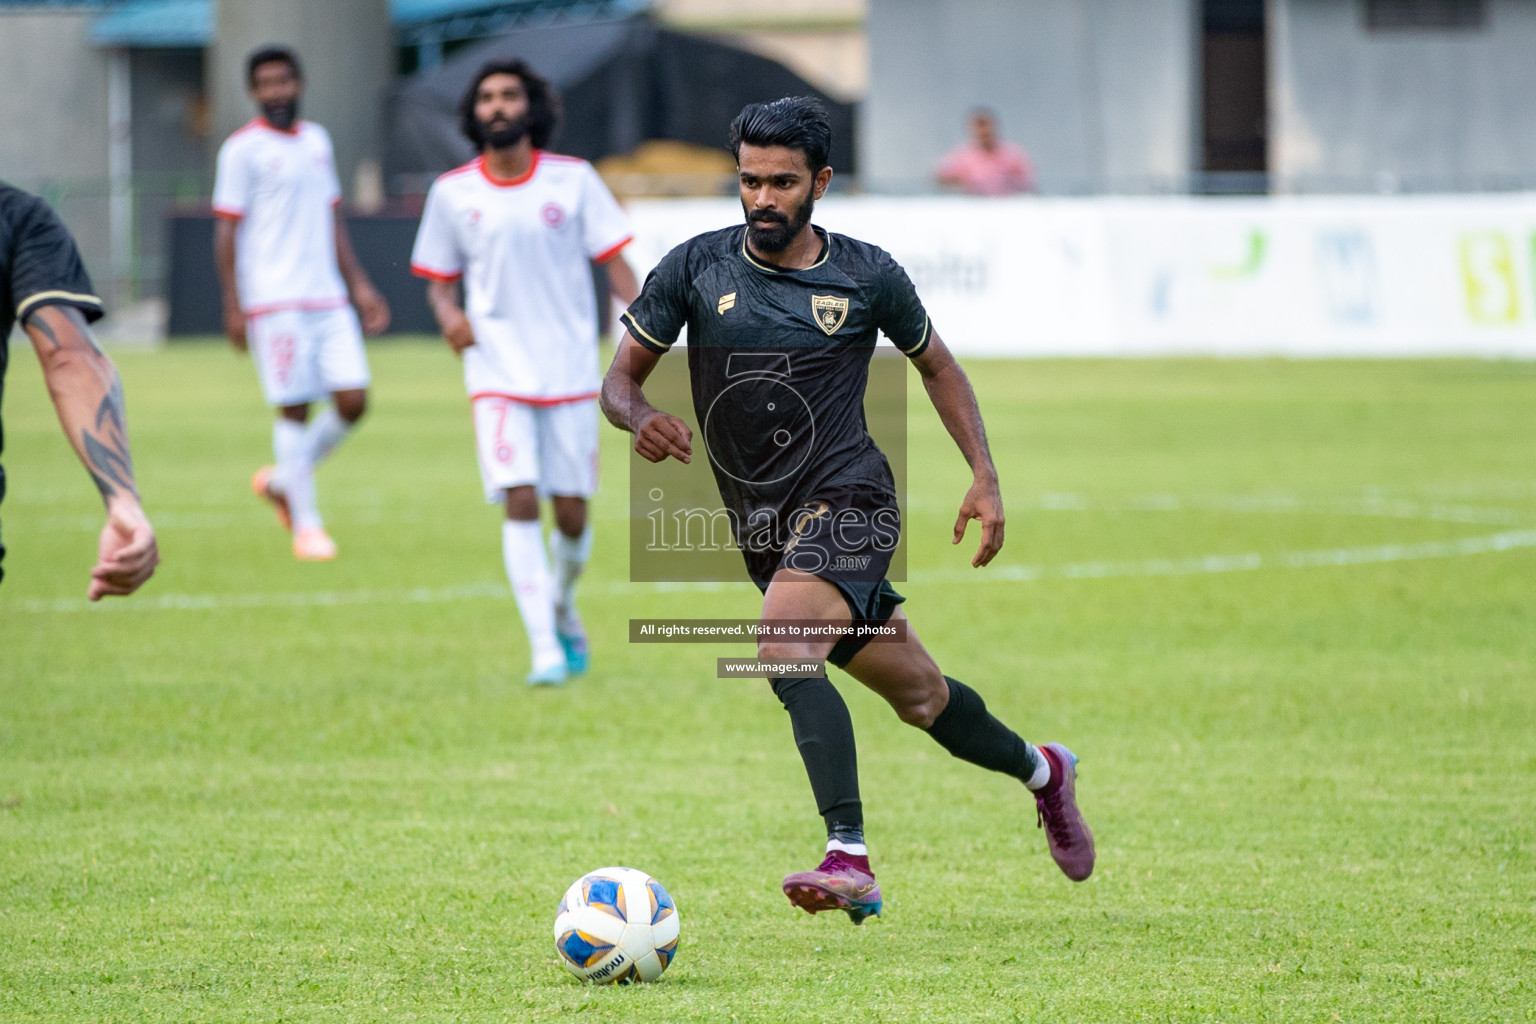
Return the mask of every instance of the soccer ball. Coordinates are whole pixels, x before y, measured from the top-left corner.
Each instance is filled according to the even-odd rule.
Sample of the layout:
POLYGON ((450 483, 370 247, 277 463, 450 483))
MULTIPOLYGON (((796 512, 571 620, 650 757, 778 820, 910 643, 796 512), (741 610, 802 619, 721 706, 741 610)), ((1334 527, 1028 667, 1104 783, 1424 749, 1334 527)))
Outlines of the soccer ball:
POLYGON ((626 984, 657 979, 673 960, 679 943, 680 921, 675 904, 661 884, 642 871, 623 867, 607 867, 588 873, 572 884, 560 901, 553 931, 557 950, 565 967, 580 979, 594 982, 626 984))

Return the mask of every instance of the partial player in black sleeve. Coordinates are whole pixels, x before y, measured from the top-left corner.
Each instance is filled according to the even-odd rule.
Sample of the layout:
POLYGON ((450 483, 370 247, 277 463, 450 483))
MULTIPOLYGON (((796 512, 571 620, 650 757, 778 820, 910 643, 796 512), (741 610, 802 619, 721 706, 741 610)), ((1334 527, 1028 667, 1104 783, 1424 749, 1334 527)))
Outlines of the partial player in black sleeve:
MULTIPOLYGON (((88 590, 91 601, 103 596, 130 594, 149 578, 159 560, 154 532, 140 505, 128 444, 122 386, 111 360, 96 346, 88 325, 101 317, 102 309, 71 236, 56 215, 41 199, 0 181, 0 390, 7 363, 8 336, 19 320, 35 347, 64 432, 103 499, 107 513, 88 590)), ((4 470, 0 467, 0 501, 5 493, 4 470)), ((0 448, 3 452, 3 431, 0 427, 0 448)))
POLYGON ((878 249, 876 272, 882 286, 879 329, 909 358, 916 358, 924 352, 928 345, 931 333, 931 323, 914 286, 903 268, 887 253, 878 249))
MULTIPOLYGON (((764 592, 761 619, 905 624, 904 642, 869 644, 849 638, 761 642, 758 657, 778 661, 830 661, 887 700, 902 720, 924 730, 956 757, 1014 776, 1032 791, 1052 856, 1067 876, 1081 882, 1094 868, 1094 843, 1075 801, 1076 757, 1060 743, 1034 746, 994 718, 977 692, 944 675, 918 639, 885 575, 898 526, 891 469, 866 429, 862 408, 869 364, 880 332, 909 357, 941 419, 973 471, 973 482, 961 503, 952 539, 959 544, 971 519, 981 520, 982 538, 972 566, 986 566, 1002 546, 1004 521, 998 481, 974 394, 963 371, 935 332, 906 272, 883 249, 812 225, 812 211, 831 180, 827 113, 812 99, 790 98, 746 107, 730 127, 746 224, 698 235, 664 257, 622 319, 627 329, 603 386, 602 405, 611 423, 635 435, 634 449, 649 461, 691 461, 697 444, 686 422, 647 403, 642 387, 654 366, 687 326, 690 384, 702 441, 752 578, 764 592), (871 554, 862 571, 848 571, 847 559, 825 558, 854 545, 871 554), (755 531, 753 515, 774 519, 783 529, 755 531)), ((809 911, 845 909, 856 924, 881 910, 881 896, 865 849, 852 722, 845 702, 825 676, 774 679, 771 686, 787 710, 828 836, 826 858, 816 870, 787 875, 782 886, 792 903, 809 911)))
POLYGON ((659 354, 669 351, 688 321, 690 281, 690 244, 685 244, 668 253, 647 277, 640 294, 620 317, 632 338, 647 349, 659 354))

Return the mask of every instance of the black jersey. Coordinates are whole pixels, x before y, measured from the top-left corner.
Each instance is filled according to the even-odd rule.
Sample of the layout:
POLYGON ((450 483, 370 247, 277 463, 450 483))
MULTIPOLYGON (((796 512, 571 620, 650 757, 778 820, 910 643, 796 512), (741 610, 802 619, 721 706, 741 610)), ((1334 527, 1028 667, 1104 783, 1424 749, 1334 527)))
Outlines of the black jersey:
POLYGON ((650 351, 666 352, 687 325, 690 383, 701 438, 725 504, 738 528, 750 532, 755 515, 767 509, 781 523, 793 509, 834 492, 863 491, 873 504, 895 501, 891 468, 866 429, 864 399, 870 360, 882 331, 908 358, 921 354, 930 342, 930 321, 907 275, 888 253, 873 245, 816 228, 824 249, 813 265, 803 270, 782 270, 751 257, 744 225, 699 235, 673 249, 648 276, 640 295, 622 316, 633 337, 650 351))
MULTIPOLYGON (((44 305, 67 305, 79 308, 89 322, 101 318, 102 303, 95 293, 73 240, 59 218, 42 199, 0 181, 0 399, 3 395, 4 376, 8 362, 8 343, 14 324, 44 305)), ((0 501, 5 495, 4 469, 0 465, 0 501)), ((0 425, 0 452, 3 452, 3 425, 0 425)), ((5 551, 0 545, 0 559, 5 551)))

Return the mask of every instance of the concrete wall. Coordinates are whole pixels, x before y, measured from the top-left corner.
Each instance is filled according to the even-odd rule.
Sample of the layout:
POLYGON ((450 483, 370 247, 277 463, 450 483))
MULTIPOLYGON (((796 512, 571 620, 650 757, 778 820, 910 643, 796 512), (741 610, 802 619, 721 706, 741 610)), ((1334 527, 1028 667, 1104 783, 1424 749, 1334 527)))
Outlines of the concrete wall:
POLYGON ((209 134, 207 103, 204 94, 205 63, 203 50, 188 48, 169 49, 145 48, 131 50, 132 86, 133 169, 135 176, 208 176, 212 180, 207 145, 209 134))
POLYGON ((300 115, 323 124, 332 135, 343 192, 354 199, 358 164, 367 158, 377 162, 381 152, 383 99, 394 72, 394 38, 386 0, 219 0, 214 41, 209 48, 207 92, 213 103, 213 150, 256 111, 246 88, 245 57, 262 43, 283 43, 296 50, 307 79, 300 115))
POLYGON ((0 67, 8 84, 0 92, 0 179, 44 195, 56 207, 79 242, 98 289, 107 288, 109 241, 106 188, 108 157, 107 54, 89 44, 88 35, 96 10, 0 9, 0 67))
POLYGON ((662 24, 688 31, 721 35, 730 44, 770 58, 781 63, 830 96, 844 102, 857 102, 867 95, 869 65, 867 39, 864 29, 869 0, 776 0, 771 4, 744 3, 740 0, 653 0, 651 12, 662 24))
POLYGON ((1148 191, 1182 187, 1194 161, 1198 136, 1198 4, 1193 0, 870 0, 868 21, 871 79, 861 123, 863 179, 873 189, 907 190, 927 186, 940 156, 966 136, 965 112, 979 104, 998 110, 1004 136, 1031 152, 1044 191, 1128 190, 1148 191))
POLYGON ((1280 191, 1486 188, 1536 183, 1536 5, 1528 0, 1487 0, 1487 25, 1477 30, 1367 31, 1358 0, 1270 0, 1271 168, 1280 191))
POLYGON ((134 234, 136 291, 140 297, 159 294, 168 270, 167 216, 203 207, 211 193, 212 169, 210 162, 208 105, 204 93, 204 52, 200 49, 145 49, 130 50, 131 70, 132 167, 134 178, 134 234))

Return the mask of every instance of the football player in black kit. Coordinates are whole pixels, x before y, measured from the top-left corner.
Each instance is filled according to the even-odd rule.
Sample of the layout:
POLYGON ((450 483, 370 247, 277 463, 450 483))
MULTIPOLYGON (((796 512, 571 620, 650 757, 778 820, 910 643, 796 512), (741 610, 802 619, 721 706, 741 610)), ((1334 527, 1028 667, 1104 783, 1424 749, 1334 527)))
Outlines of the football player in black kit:
MULTIPOLYGON (((52 209, 40 198, 0 181, 0 387, 6 370, 8 340, 13 324, 19 320, 38 353, 46 383, 65 434, 98 489, 108 516, 98 540, 98 560, 91 573, 87 596, 94 602, 105 596, 130 594, 149 578, 160 560, 154 531, 140 504, 128 444, 122 386, 112 361, 97 346, 88 325, 102 316, 102 302, 96 297, 72 237, 52 209)), ((0 467, 0 500, 5 496, 5 478, 0 467)))
MULTIPOLYGON (((866 429, 862 399, 879 331, 917 367, 934 407, 975 474, 953 528, 957 544, 971 519, 981 520, 982 538, 972 566, 988 565, 1003 543, 1004 519, 998 480, 970 382, 932 327, 907 275, 886 251, 812 225, 812 210, 830 183, 828 115, 813 99, 787 98, 746 107, 730 127, 746 224, 698 235, 667 253, 622 318, 627 329, 602 388, 602 406, 610 422, 634 435, 635 450, 645 459, 692 461, 691 428, 647 402, 641 386, 686 324, 692 396, 706 451, 751 578, 764 592, 761 619, 905 625, 902 641, 873 643, 852 637, 762 641, 757 654, 765 661, 830 661, 887 700, 903 721, 926 731, 956 757, 1016 777, 1032 791, 1055 863, 1074 881, 1087 879, 1094 865, 1093 838, 1075 803, 1076 757, 1060 743, 1034 746, 993 717, 976 691, 943 674, 907 622, 899 595, 885 579, 899 525, 893 473, 866 429)), ((810 912, 844 909, 856 924, 881 911, 881 897, 864 842, 853 729, 847 705, 823 676, 772 679, 772 689, 785 706, 828 836, 825 859, 816 870, 788 874, 782 887, 792 903, 810 912)))

